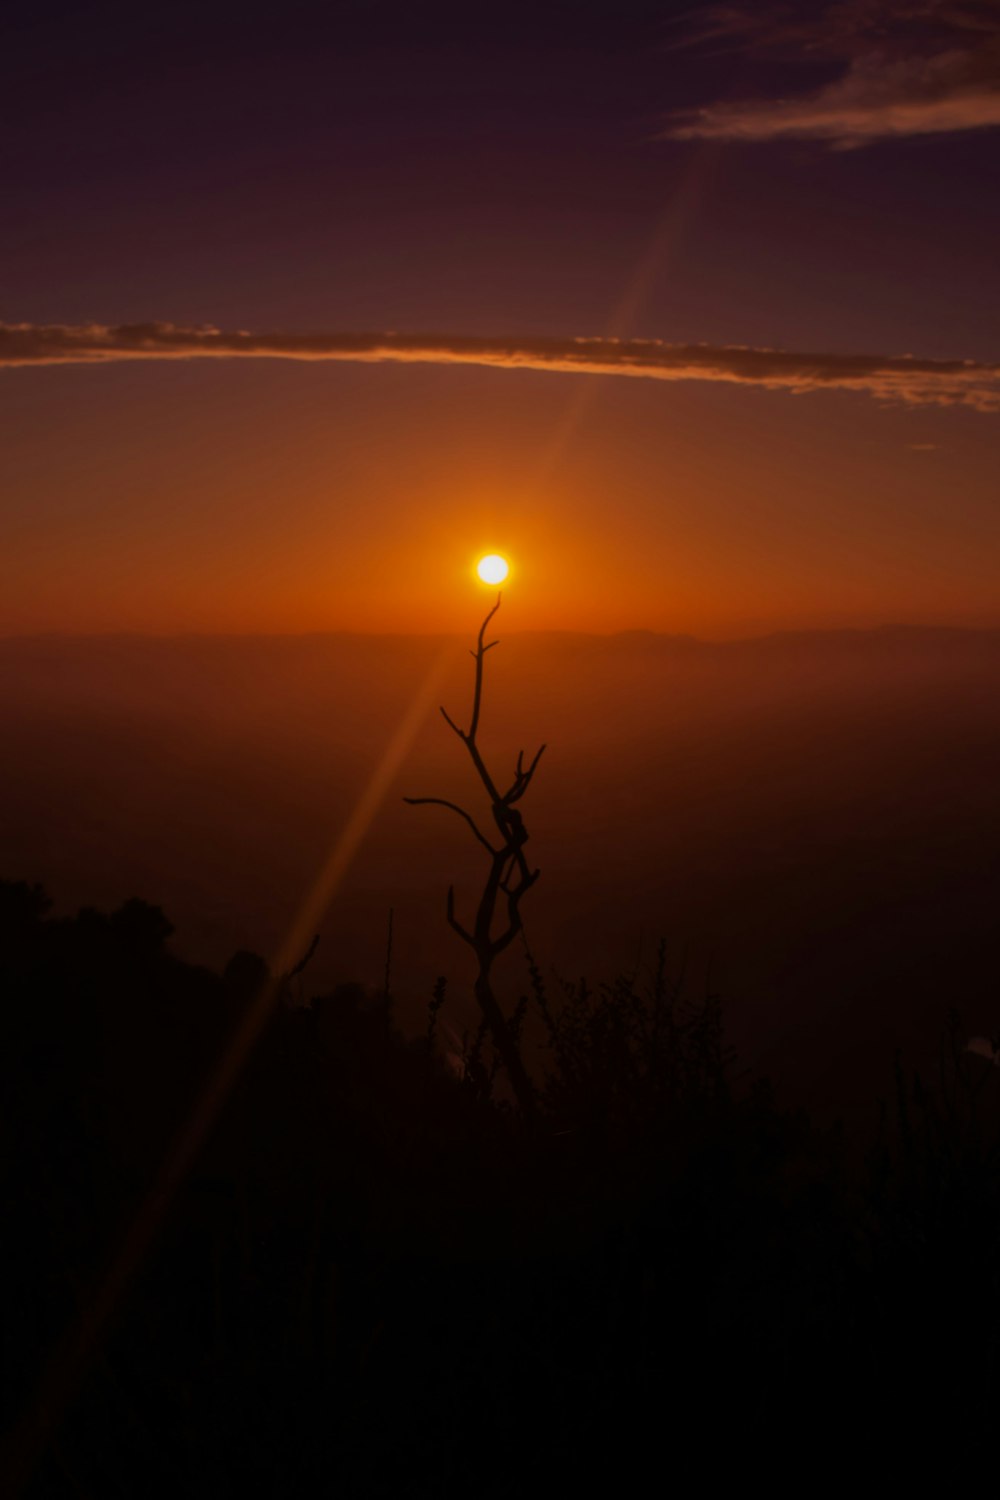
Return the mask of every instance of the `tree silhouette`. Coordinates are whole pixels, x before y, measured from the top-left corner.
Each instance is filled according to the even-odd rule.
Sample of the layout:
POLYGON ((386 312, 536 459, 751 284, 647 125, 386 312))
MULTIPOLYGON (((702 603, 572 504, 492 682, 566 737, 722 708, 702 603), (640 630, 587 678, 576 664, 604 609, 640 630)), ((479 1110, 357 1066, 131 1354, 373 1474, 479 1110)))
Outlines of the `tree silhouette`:
POLYGON ((477 738, 482 704, 484 657, 498 642, 485 643, 486 630, 500 607, 500 593, 480 628, 476 650, 471 653, 476 664, 471 718, 468 730, 461 729, 442 706, 441 715, 466 748, 487 795, 499 840, 488 839, 469 812, 454 802, 436 797, 404 797, 409 805, 435 805, 445 807, 460 816, 489 855, 489 865, 471 931, 455 915, 454 885, 448 888, 447 919, 450 926, 476 954, 478 970, 474 988, 477 1001, 522 1112, 529 1117, 534 1109, 534 1092, 515 1037, 491 986, 494 963, 522 929, 520 902, 541 873, 529 867, 523 851, 529 837, 518 805, 529 787, 545 748, 544 743, 526 766, 524 751, 519 751, 513 781, 503 793, 484 760, 477 738))

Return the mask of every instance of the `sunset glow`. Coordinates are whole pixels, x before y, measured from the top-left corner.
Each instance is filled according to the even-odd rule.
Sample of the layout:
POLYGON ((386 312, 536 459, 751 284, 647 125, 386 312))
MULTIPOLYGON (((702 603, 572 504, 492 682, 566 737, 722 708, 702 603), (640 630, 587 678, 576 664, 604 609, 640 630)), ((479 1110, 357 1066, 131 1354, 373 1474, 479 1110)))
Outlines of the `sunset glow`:
POLYGON ((533 7, 518 11, 503 49, 471 20, 459 69, 448 19, 428 20, 418 81, 404 40, 393 51, 365 6, 311 13, 297 42, 247 35, 246 77, 236 77, 227 27, 189 46, 180 19, 162 60, 140 55, 121 114, 101 114, 78 58, 101 34, 79 22, 60 31, 61 64, 32 36, 38 79, 64 69, 66 118, 81 118, 89 150, 72 171, 45 88, 25 85, 7 219, 36 229, 7 246, 0 344, 1 633, 461 631, 470 583, 478 588, 476 542, 493 556, 517 537, 518 629, 645 630, 722 639, 790 629, 1000 623, 995 492, 1000 414, 996 196, 981 192, 995 166, 997 93, 984 71, 995 44, 938 0, 934 27, 858 7, 860 71, 845 53, 839 6, 809 0, 781 51, 752 6, 714 19, 744 60, 738 88, 679 1, 665 0, 668 49, 645 6, 587 8, 568 42, 555 7, 541 30, 533 7), (205 43, 212 58, 184 105, 162 82, 205 43), (315 98, 342 101, 310 124, 300 112, 315 98), (932 99, 920 84, 933 55, 943 59, 932 99), (802 67, 800 53, 829 59, 825 80, 802 67), (206 150, 219 180, 190 174, 206 150), (92 204, 95 234, 83 231, 79 202, 92 204), (513 100, 526 137, 510 135, 513 100), (269 161, 266 183, 245 165, 269 161), (522 45, 538 62, 522 76, 522 45))
POLYGON ((1000 193, 1000 0, 507 0, 501 10, 448 0, 41 2, 5 14, 0 239, 0 975, 9 1354, 0 1494, 266 1494, 488 1498, 686 1487, 693 1454, 710 1453, 717 1486, 744 1484, 748 1452, 788 1487, 836 1453, 853 1482, 919 1479, 1000 1396, 1000 1306, 988 1294, 1000 1232, 1000 1010, 995 981, 1000 878, 1000 193), (968 1306, 955 1316, 954 1267, 968 1268, 968 1306))

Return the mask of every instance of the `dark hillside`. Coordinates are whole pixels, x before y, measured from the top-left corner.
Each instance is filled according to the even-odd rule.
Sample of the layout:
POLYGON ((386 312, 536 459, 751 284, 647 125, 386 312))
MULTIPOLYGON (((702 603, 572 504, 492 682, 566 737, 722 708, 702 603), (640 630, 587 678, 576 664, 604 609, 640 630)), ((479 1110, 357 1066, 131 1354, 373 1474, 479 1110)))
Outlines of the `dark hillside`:
POLYGON ((221 976, 172 957, 163 913, 136 901, 111 914, 53 920, 35 888, 0 886, 5 1255, 4 1493, 47 1497, 88 1494, 500 1496, 639 1484, 668 1470, 679 1481, 704 1469, 734 1482, 750 1462, 791 1483, 804 1451, 828 1453, 827 1468, 875 1459, 902 1477, 953 1449, 957 1432, 983 1430, 995 1405, 999 1324, 992 1287, 1000 1227, 997 1069, 958 1050, 931 1089, 905 1075, 881 1133, 853 1143, 776 1108, 765 1084, 742 1077, 728 1057, 718 1008, 679 996, 656 969, 607 992, 534 993, 549 1016, 535 1123, 515 1117, 472 1060, 458 1077, 423 1040, 405 1043, 381 997, 349 985, 290 1007, 279 989, 258 1042, 178 1174, 162 1173, 267 978, 263 963, 244 953, 221 976))

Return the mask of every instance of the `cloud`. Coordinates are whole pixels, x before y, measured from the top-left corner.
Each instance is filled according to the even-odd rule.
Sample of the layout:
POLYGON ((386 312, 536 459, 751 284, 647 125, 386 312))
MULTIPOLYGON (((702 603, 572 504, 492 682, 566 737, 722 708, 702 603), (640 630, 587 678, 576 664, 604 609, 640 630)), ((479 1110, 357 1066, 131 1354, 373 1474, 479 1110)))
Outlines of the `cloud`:
POLYGON ((792 392, 843 390, 861 392, 885 401, 925 405, 962 405, 986 412, 1000 411, 1000 364, 894 356, 798 353, 764 348, 667 343, 659 340, 592 338, 502 338, 401 334, 296 334, 229 332, 207 327, 183 328, 167 323, 111 326, 0 325, 0 367, 112 363, 141 360, 164 361, 198 358, 452 365, 621 376, 672 381, 706 381, 738 384, 792 392))
POLYGON ((396 333, 228 333, 205 327, 183 329, 167 322, 117 325, 0 324, 0 366, 107 365, 125 360, 266 359, 414 365, 476 365, 494 369, 528 369, 578 375, 618 375, 668 381, 715 381, 792 392, 851 389, 886 401, 1000 412, 1000 366, 969 360, 928 360, 876 354, 799 354, 742 345, 666 344, 658 339, 498 339, 396 333))
POLYGON ((792 138, 822 140, 843 149, 883 140, 971 131, 1000 126, 1000 12, 994 0, 834 0, 808 19, 781 5, 749 12, 737 7, 713 9, 691 45, 727 38, 748 49, 831 62, 838 70, 836 76, 813 91, 788 97, 717 102, 679 116, 663 134, 673 139, 723 139, 752 142, 792 138))

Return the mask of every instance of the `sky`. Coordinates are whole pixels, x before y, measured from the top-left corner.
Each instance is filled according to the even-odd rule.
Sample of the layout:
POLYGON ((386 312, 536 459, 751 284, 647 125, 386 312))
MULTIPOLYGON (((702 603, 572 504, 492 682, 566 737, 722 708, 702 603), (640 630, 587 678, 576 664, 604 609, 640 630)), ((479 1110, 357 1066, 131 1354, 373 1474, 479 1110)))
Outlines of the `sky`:
POLYGON ((503 8, 389 3, 130 5, 38 2, 8 23, 0 138, 0 633, 142 631, 464 631, 480 609, 472 564, 486 550, 508 553, 507 628, 603 631, 645 629, 721 637, 787 629, 920 623, 1000 625, 1000 524, 995 473, 1000 452, 1000 4, 995 0, 830 0, 791 4, 510 3, 503 8))

